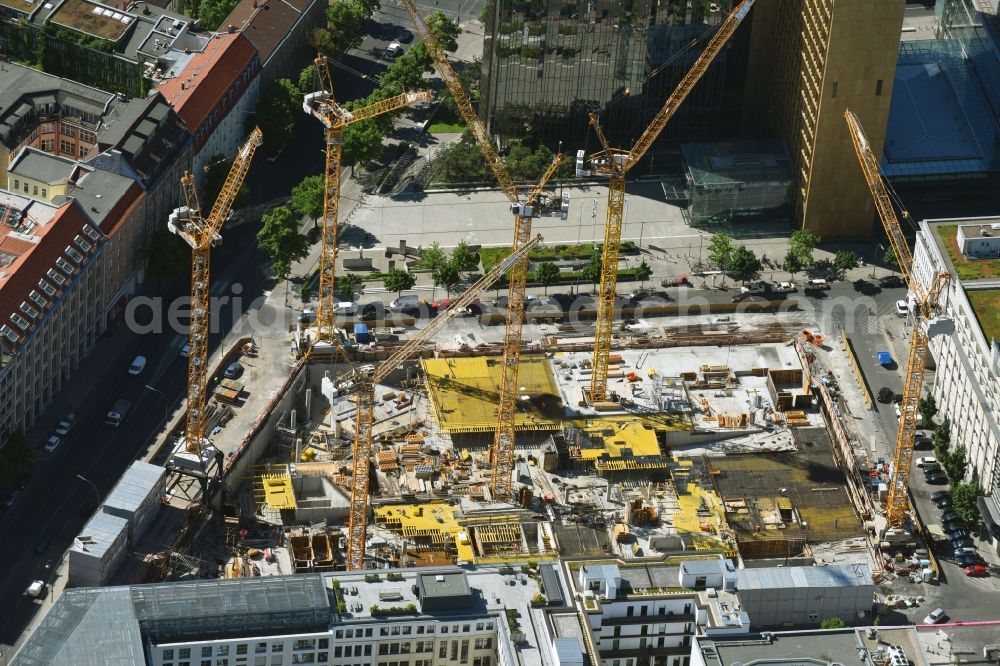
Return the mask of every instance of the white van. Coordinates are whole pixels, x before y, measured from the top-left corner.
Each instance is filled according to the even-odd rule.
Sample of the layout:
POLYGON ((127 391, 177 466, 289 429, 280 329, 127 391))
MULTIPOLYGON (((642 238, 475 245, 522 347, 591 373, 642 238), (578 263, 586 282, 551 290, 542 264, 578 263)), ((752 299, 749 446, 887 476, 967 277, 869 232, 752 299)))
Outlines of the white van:
POLYGON ((146 358, 140 355, 135 358, 129 368, 128 374, 132 376, 137 376, 141 374, 146 364, 146 358))
POLYGON ((392 58, 396 58, 403 54, 405 50, 403 46, 399 42, 394 40, 390 43, 386 49, 387 54, 392 58))
POLYGON ((333 311, 335 315, 352 315, 356 314, 356 304, 352 302, 338 302, 334 304, 333 311))

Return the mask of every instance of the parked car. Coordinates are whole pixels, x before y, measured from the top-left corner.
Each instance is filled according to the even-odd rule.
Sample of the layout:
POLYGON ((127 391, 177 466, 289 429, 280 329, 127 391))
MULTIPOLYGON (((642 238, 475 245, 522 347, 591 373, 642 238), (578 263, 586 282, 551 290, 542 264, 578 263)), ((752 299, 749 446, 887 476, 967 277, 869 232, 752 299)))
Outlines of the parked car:
POLYGON ((946 534, 950 534, 960 532, 966 529, 964 522, 958 521, 952 521, 948 522, 942 523, 942 528, 946 534))
POLYGON ((892 275, 888 276, 885 276, 878 278, 878 285, 883 288, 898 288, 906 286, 901 277, 897 275, 892 275))
POLYGON ((773 285, 772 290, 777 293, 793 293, 797 291, 796 285, 792 282, 780 282, 773 285))
POLYGON ((335 315, 339 315, 352 316, 356 314, 357 309, 355 303, 351 302, 338 302, 334 304, 333 311, 335 315))
POLYGON ((132 376, 138 376, 143 370, 145 366, 147 361, 145 357, 140 355, 135 357, 128 370, 128 374, 132 376))
POLYGON ((381 303, 368 303, 362 306, 361 310, 357 315, 357 319, 361 321, 368 321, 378 319, 381 303))
POLYGON ((927 456, 925 457, 918 457, 915 461, 915 463, 918 467, 922 467, 929 464, 935 465, 939 464, 936 458, 932 456, 927 456))
POLYGON ((803 286, 805 292, 812 292, 829 290, 831 286, 827 280, 819 278, 814 278, 806 281, 803 286))
POLYGON ((895 310, 897 315, 901 317, 905 317, 909 314, 909 309, 908 304, 906 300, 897 300, 895 304, 895 310))
POLYGON ((404 47, 402 46, 400 42, 393 40, 386 48, 386 54, 392 58, 396 58, 403 54, 405 51, 404 47))
POLYGON ((55 434, 61 437, 69 434, 75 423, 76 418, 74 414, 67 414, 66 417, 58 422, 55 429, 55 434))
POLYGON ((989 573, 985 566, 980 564, 968 566, 965 569, 965 575, 971 577, 988 577, 989 573))
POLYGON ((244 368, 239 361, 234 361, 228 365, 224 373, 224 377, 227 379, 237 379, 243 374, 244 368))
POLYGON ((7 494, 4 499, 3 504, 4 508, 9 508, 13 506, 16 502, 20 494, 20 489, 11 489, 7 494))
POLYGON ((961 520, 960 516, 955 512, 949 508, 948 510, 943 510, 940 518, 941 522, 950 522, 957 521, 961 520))
POLYGON ((952 501, 950 497, 946 497, 934 502, 935 506, 941 511, 948 510, 953 508, 952 501))
POLYGON ((668 277, 661 280, 661 286, 666 287, 678 287, 685 286, 690 287, 692 285, 687 276, 683 274, 677 277, 668 277))
POLYGON ((960 537, 951 541, 951 545, 953 549, 974 547, 975 545, 973 539, 968 536, 960 537))
POLYGON ((190 355, 190 343, 185 343, 182 347, 180 352, 180 356, 187 359, 190 355))
POLYGON ((50 453, 54 452, 59 445, 61 440, 58 435, 51 435, 47 441, 44 447, 45 451, 50 453))
POLYGON ((882 387, 879 391, 877 395, 877 400, 881 403, 887 404, 892 402, 895 394, 893 390, 887 387, 882 387))
POLYGON ((946 616, 944 609, 939 607, 931 611, 922 621, 923 624, 937 624, 942 622, 946 616))
POLYGON ((933 444, 931 438, 921 435, 917 435, 914 440, 914 450, 933 450, 933 444))
POLYGON ((951 495, 949 490, 939 490, 931 493, 930 498, 932 502, 936 502, 942 499, 946 498, 950 500, 951 495))
POLYGON ((754 281, 748 283, 741 287, 740 292, 742 294, 760 295, 768 292, 770 287, 766 282, 760 281, 754 281))
POLYGON ((925 477, 925 481, 930 485, 944 485, 949 482, 948 477, 943 473, 934 473, 936 474, 931 474, 925 477))
POLYGON ((405 28, 400 27, 396 34, 396 40, 403 44, 407 44, 413 41, 414 36, 412 32, 405 28))
POLYGON ((965 552, 968 548, 955 549, 956 554, 955 556, 957 565, 964 567, 969 566, 974 566, 978 564, 985 564, 984 560, 977 554, 965 552))
POLYGON ((957 530, 950 533, 948 535, 949 540, 953 542, 958 541, 964 538, 970 537, 969 533, 963 529, 961 530, 957 530))
POLYGON ((310 308, 307 308, 302 311, 298 317, 298 322, 301 323, 306 324, 314 322, 316 318, 316 314, 314 309, 310 308))
POLYGON ((45 594, 46 584, 43 580, 35 580, 30 584, 25 593, 27 595, 36 599, 41 597, 45 594))

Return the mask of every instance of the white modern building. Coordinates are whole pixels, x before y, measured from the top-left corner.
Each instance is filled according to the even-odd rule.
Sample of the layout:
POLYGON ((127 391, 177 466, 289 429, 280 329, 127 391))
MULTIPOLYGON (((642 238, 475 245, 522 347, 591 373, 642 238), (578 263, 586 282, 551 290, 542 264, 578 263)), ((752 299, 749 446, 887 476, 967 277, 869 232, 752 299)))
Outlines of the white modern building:
MULTIPOLYGON (((914 255, 914 272, 923 285, 929 286, 935 274, 942 272, 950 273, 952 277, 941 297, 942 312, 954 322, 954 333, 930 338, 930 350, 936 366, 934 384, 930 389, 939 409, 939 417, 950 419, 953 446, 964 445, 969 466, 968 480, 977 480, 987 494, 1000 494, 1000 428, 996 409, 1000 403, 1000 328, 996 324, 997 305, 1000 301, 1000 260, 963 256, 961 248, 976 236, 971 230, 988 228, 1000 224, 1000 216, 987 218, 926 220, 920 224, 914 255)), ((986 498, 980 504, 984 521, 992 534, 994 546, 1000 548, 1000 516, 995 513, 999 503, 986 498)))

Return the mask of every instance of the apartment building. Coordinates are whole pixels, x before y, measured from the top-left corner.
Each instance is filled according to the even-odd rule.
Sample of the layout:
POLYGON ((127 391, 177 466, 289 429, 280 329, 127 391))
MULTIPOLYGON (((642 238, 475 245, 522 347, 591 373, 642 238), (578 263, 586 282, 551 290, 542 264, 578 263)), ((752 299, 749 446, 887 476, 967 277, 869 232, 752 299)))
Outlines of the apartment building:
POLYGON ((174 78, 163 81, 159 86, 159 92, 184 121, 193 138, 191 170, 199 184, 204 180, 204 166, 216 155, 231 156, 245 138, 248 131, 248 116, 253 110, 259 95, 261 61, 257 50, 248 38, 233 28, 231 32, 215 35, 202 52, 195 54, 184 69, 174 78))
MULTIPOLYGON (((951 318, 955 328, 953 334, 930 337, 930 349, 935 367, 933 386, 929 387, 940 411, 938 419, 947 418, 951 422, 951 444, 964 446, 969 467, 966 479, 978 481, 989 496, 980 506, 994 546, 1000 552, 1000 505, 995 501, 1000 494, 1000 426, 996 409, 1000 402, 1000 330, 995 325, 1000 286, 995 277, 998 260, 961 254, 962 239, 977 238, 987 240, 1000 233, 1000 217, 926 220, 919 225, 914 255, 914 273, 926 289, 939 271, 949 273, 952 278, 940 298, 943 314, 951 318)), ((966 243, 966 249, 974 253, 979 247, 966 243)))
MULTIPOLYGON (((109 663, 160 666, 288 666, 292 664, 320 664, 343 666, 541 666, 548 636, 541 630, 546 609, 531 603, 539 588, 536 581, 524 574, 501 574, 495 569, 449 567, 214 580, 65 590, 11 662, 22 666, 61 663, 109 663)), ((546 592, 559 593, 566 583, 555 566, 547 575, 546 592)))
POLYGON ((77 367, 104 330, 100 301, 102 279, 100 258, 104 250, 105 236, 90 223, 79 204, 69 202, 56 206, 0 190, 0 341, 0 442, 17 428, 29 425, 77 367))
POLYGON ((795 185, 793 195, 796 224, 819 235, 825 241, 867 239, 872 234, 874 218, 867 187, 858 166, 843 114, 848 107, 859 116, 874 153, 881 154, 890 108, 905 0, 774 0, 756 3, 751 13, 750 55, 747 74, 744 117, 750 131, 759 136, 778 136, 785 141, 794 164, 795 185))

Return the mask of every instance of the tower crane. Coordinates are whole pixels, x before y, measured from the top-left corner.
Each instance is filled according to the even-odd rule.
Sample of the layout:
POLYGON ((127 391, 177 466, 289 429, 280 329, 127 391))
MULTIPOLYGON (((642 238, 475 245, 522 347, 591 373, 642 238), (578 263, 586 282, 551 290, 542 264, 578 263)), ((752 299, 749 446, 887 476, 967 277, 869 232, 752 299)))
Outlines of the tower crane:
POLYGON ((626 175, 643 157, 729 40, 752 7, 754 0, 744 0, 723 20, 703 51, 630 150, 615 149, 610 147, 596 116, 592 113, 589 118, 602 149, 592 155, 585 155, 583 150, 577 152, 576 170, 578 176, 588 176, 593 173, 610 177, 601 266, 601 273, 595 333, 592 379, 589 394, 591 403, 604 401, 607 393, 608 368, 612 338, 612 328, 617 287, 617 274, 624 209, 626 175))
POLYGON ((471 305, 513 266, 527 258, 528 254, 543 238, 536 236, 514 251, 449 304, 449 308, 433 319, 413 337, 377 366, 364 366, 345 373, 334 380, 336 387, 355 392, 356 402, 352 468, 350 514, 346 555, 346 570, 363 569, 368 520, 369 494, 369 467, 373 444, 372 428, 374 421, 375 386, 408 359, 461 312, 471 305))
MULTIPOLYGON (((497 424, 491 449, 491 459, 494 469, 491 485, 491 496, 495 499, 509 499, 512 495, 512 476, 514 460, 516 397, 528 262, 525 254, 510 270, 499 396, 497 408, 497 424)), ((451 66, 443 50, 424 22, 412 0, 400 0, 408 13, 439 74, 451 93, 462 116, 496 178, 501 190, 511 202, 511 212, 515 214, 513 249, 515 253, 531 238, 532 217, 539 214, 539 200, 545 184, 561 163, 562 156, 558 154, 537 185, 525 198, 521 197, 492 141, 464 91, 460 79, 451 66)))
MULTIPOLYGON (((928 327, 939 308, 939 297, 951 277, 947 272, 936 273, 927 289, 914 274, 912 254, 905 238, 881 173, 878 159, 872 150, 858 118, 850 109, 845 109, 845 117, 856 153, 880 218, 901 272, 910 293, 915 295, 915 316, 912 328, 903 389, 903 394, 892 469, 893 477, 886 502, 886 516, 890 527, 899 528, 904 524, 908 505, 908 490, 915 435, 918 423, 918 408, 929 344, 928 327)), ((909 218, 909 213, 902 209, 903 218, 909 218)))
POLYGON ((187 394, 187 416, 185 430, 185 448, 189 453, 201 454, 204 442, 209 323, 210 269, 211 248, 221 242, 220 229, 231 213, 231 206, 244 180, 256 150, 261 145, 262 131, 256 127, 239 150, 207 218, 203 218, 193 178, 188 171, 181 177, 181 187, 186 205, 173 211, 168 222, 168 230, 182 237, 192 247, 191 294, 187 394))
POLYGON ((324 186, 319 291, 316 313, 317 340, 335 342, 333 331, 335 292, 335 268, 341 169, 341 158, 344 141, 343 131, 346 126, 403 108, 431 101, 431 95, 424 91, 400 94, 350 112, 337 103, 333 94, 333 88, 326 56, 318 55, 314 61, 320 90, 305 95, 303 106, 304 111, 320 120, 325 127, 325 155, 324 186))

